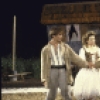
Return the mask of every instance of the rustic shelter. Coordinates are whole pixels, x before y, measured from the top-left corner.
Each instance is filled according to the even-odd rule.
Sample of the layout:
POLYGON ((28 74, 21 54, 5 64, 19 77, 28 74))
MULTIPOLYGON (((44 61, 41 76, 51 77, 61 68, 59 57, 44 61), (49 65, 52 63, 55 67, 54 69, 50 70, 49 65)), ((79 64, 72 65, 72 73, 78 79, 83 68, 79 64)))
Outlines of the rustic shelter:
MULTIPOLYGON (((63 23, 63 25, 72 24, 79 24, 80 28, 81 36, 82 37, 85 32, 92 29, 92 30, 96 30, 99 29, 100 31, 100 0, 99 1, 97 0, 98 1, 86 2, 70 3, 54 4, 48 4, 44 5, 43 10, 41 16, 41 24, 48 25, 60 25, 58 24, 62 25, 63 23)), ((100 40, 100 36, 99 36, 97 40, 100 40)), ((63 40, 66 41, 66 39, 63 40)), ((98 43, 100 43, 99 41, 98 43)), ((99 45, 100 47, 100 44, 99 45)))

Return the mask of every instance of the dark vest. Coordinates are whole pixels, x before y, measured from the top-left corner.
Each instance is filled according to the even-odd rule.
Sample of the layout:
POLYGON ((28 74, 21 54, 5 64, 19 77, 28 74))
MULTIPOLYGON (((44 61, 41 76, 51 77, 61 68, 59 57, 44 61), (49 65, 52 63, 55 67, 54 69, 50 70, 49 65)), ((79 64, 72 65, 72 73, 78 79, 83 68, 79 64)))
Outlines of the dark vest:
POLYGON ((95 55, 95 62, 98 58, 97 52, 93 53, 94 54, 91 53, 86 51, 84 47, 83 50, 84 48, 85 52, 86 61, 91 62, 92 62, 92 55, 95 55))

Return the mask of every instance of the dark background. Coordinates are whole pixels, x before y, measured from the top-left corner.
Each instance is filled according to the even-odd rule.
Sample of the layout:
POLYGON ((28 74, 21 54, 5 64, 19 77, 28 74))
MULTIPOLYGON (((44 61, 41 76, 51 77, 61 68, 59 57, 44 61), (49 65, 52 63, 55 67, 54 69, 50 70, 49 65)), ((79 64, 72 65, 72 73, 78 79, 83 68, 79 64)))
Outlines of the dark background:
MULTIPOLYGON (((34 57, 40 57, 41 48, 48 42, 47 30, 46 25, 43 25, 40 23, 41 17, 42 8, 44 4, 62 3, 73 2, 77 2, 88 1, 86 0, 38 0, 29 2, 29 0, 25 1, 26 0, 21 1, 21 0, 18 2, 18 0, 16 1, 8 1, 10 0, 2 2, 2 12, 1 17, 2 33, 1 31, 2 36, 1 40, 2 46, 2 57, 4 57, 10 54, 12 54, 12 42, 13 24, 13 16, 16 15, 17 19, 17 26, 16 31, 17 35, 16 39, 17 45, 16 49, 17 57, 29 58, 34 57)), ((90 0, 92 1, 94 1, 94 0, 90 0)))

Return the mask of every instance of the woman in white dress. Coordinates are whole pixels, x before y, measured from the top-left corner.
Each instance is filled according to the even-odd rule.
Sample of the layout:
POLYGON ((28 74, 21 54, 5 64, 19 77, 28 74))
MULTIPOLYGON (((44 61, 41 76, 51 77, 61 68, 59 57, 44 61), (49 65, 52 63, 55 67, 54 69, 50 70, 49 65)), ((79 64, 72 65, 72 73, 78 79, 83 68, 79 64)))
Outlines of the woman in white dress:
MULTIPOLYGON (((76 99, 79 100, 79 99, 82 100, 82 99, 91 100, 98 96, 100 96, 100 70, 99 68, 95 68, 93 65, 92 68, 84 68, 80 69, 77 75, 76 74, 75 83, 73 89, 73 93, 76 99)), ((95 64, 96 61, 100 60, 100 48, 96 45, 95 44, 95 33, 94 31, 90 31, 86 33, 83 43, 83 48, 80 49, 79 54, 80 57, 88 62, 91 62, 95 64)))

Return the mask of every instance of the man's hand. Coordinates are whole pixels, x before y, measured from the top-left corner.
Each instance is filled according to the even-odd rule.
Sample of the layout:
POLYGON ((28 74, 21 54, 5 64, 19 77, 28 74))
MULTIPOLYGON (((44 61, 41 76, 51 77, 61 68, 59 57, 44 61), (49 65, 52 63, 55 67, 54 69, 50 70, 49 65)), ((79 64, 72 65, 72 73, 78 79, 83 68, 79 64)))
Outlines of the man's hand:
POLYGON ((44 80, 43 84, 46 88, 47 85, 47 82, 45 81, 44 80))
POLYGON ((95 65, 91 62, 88 62, 88 66, 89 68, 93 68, 94 66, 95 65))

